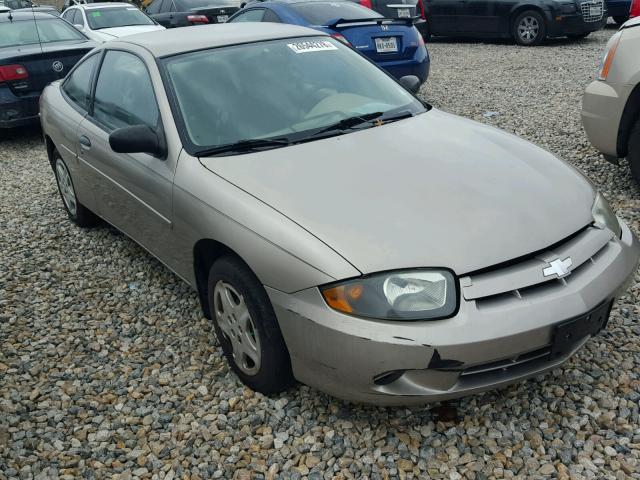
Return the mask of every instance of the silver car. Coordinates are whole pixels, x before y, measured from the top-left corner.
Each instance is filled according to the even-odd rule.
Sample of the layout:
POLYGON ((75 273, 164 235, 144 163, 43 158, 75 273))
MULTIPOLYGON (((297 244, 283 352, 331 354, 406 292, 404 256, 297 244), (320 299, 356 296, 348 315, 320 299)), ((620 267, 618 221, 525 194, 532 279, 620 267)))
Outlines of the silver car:
POLYGON ((640 16, 626 22, 609 40, 595 80, 588 85, 583 96, 582 115, 583 126, 592 145, 603 154, 604 158, 617 165, 618 159, 626 157, 633 177, 640 184, 640 57, 637 53, 640 46, 640 16))
POLYGON ((612 304, 636 273, 640 249, 637 239, 585 177, 544 150, 501 131, 436 110, 413 96, 414 77, 397 82, 342 42, 306 28, 273 24, 231 24, 142 34, 104 44, 84 58, 64 81, 47 86, 40 104, 47 150, 69 218, 80 226, 93 226, 100 217, 129 235, 197 290, 205 317, 209 317, 231 367, 245 384, 263 393, 282 391, 297 380, 341 398, 378 404, 414 404, 456 397, 502 386, 559 366, 605 326, 612 304))

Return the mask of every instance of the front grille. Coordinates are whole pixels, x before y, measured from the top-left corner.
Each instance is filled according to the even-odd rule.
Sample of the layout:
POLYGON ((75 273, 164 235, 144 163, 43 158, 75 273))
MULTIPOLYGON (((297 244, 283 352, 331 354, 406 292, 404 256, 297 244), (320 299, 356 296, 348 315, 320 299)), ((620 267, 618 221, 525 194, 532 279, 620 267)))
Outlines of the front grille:
POLYGON ((461 278, 461 282, 463 298, 468 301, 474 301, 478 309, 502 306, 506 303, 537 299, 551 293, 555 290, 564 288, 572 282, 581 281, 596 273, 591 273, 593 268, 597 272, 608 261, 608 257, 616 252, 614 235, 608 230, 590 226, 563 242, 540 252, 531 257, 526 257, 518 261, 483 270, 461 278), (564 260, 571 257, 570 275, 559 278, 556 274, 545 276, 543 271, 556 259, 564 260))
POLYGON ((510 358, 474 366, 466 369, 461 372, 461 377, 484 374, 497 371, 506 372, 517 367, 522 367, 526 364, 531 367, 541 362, 550 358, 551 354, 551 350, 549 346, 547 346, 540 349, 510 358))
POLYGON ((581 11, 584 21, 588 23, 600 21, 603 17, 604 13, 604 4, 603 0, 595 0, 593 1, 585 2, 581 3, 581 11))

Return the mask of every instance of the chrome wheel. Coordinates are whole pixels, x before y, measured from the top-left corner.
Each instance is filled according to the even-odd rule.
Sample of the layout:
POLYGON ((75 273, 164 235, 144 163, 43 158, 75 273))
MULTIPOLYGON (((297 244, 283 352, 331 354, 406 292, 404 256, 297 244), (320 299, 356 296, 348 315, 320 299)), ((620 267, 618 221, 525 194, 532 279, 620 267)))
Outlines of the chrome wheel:
POLYGON ((532 16, 525 16, 519 21, 517 28, 517 33, 520 39, 525 43, 530 43, 534 41, 537 37, 540 31, 540 25, 539 20, 532 16))
POLYGON ((76 216, 77 212, 77 201, 71 178, 66 166, 62 160, 59 157, 56 161, 56 179, 65 205, 67 209, 72 216, 76 216))
POLYGON ((220 280, 214 287, 214 308, 217 323, 225 338, 230 344, 232 348, 232 354, 236 365, 244 374, 254 375, 259 371, 261 359, 261 346, 258 331, 251 317, 243 297, 229 284, 220 280))

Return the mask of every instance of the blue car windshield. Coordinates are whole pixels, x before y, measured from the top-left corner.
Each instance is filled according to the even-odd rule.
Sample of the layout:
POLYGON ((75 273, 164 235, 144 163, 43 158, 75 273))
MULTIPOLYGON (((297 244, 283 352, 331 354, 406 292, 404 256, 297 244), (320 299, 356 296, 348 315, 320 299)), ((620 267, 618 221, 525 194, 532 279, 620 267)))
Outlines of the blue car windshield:
POLYGON ((192 151, 232 144, 241 140, 285 137, 295 141, 301 141, 319 130, 348 118, 379 113, 383 115, 401 113, 411 115, 425 111, 424 105, 379 68, 339 41, 325 36, 283 39, 186 53, 167 58, 163 62, 179 110, 183 134, 192 151))
POLYGON ((32 19, 0 23, 0 47, 8 47, 44 43, 48 43, 74 40, 79 41, 86 40, 86 37, 73 27, 64 21, 53 17, 50 19, 38 19, 36 24, 32 19))
POLYGON ((315 2, 294 3, 289 6, 311 25, 327 25, 331 22, 339 19, 346 20, 355 20, 383 18, 380 14, 370 9, 349 1, 333 2, 323 2, 313 1, 315 2))

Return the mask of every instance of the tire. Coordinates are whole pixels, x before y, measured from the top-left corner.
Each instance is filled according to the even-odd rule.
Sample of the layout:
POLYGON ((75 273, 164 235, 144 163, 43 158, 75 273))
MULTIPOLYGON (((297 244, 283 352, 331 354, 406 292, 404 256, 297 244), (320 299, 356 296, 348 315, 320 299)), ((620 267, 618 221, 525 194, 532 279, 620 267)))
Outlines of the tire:
POLYGON ((255 391, 265 394, 277 393, 286 389, 294 383, 289 354, 271 303, 263 286, 253 272, 240 260, 232 256, 224 256, 214 262, 210 270, 208 280, 208 299, 216 335, 230 366, 243 383, 255 391))
POLYGON ((638 119, 632 129, 630 133, 628 144, 628 151, 627 158, 632 175, 635 181, 640 185, 640 119, 638 119))
POLYGON ((71 221, 77 225, 84 228, 89 228, 98 224, 101 220, 97 216, 77 200, 73 183, 70 173, 65 162, 56 150, 53 151, 53 168, 59 193, 64 207, 71 221))
POLYGON ((620 26, 626 22, 629 18, 628 14, 627 16, 617 16, 613 17, 614 20, 617 25, 620 26))
POLYGON ((591 32, 583 32, 585 33, 575 34, 568 34, 567 37, 571 39, 581 39, 585 38, 590 35, 591 32))
POLYGON ((546 24, 541 14, 534 10, 527 10, 516 16, 512 25, 512 30, 516 43, 525 46, 532 46, 539 45, 546 37, 546 24))

